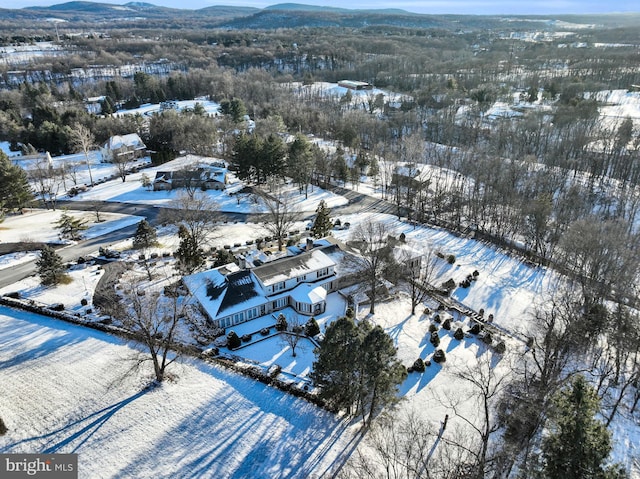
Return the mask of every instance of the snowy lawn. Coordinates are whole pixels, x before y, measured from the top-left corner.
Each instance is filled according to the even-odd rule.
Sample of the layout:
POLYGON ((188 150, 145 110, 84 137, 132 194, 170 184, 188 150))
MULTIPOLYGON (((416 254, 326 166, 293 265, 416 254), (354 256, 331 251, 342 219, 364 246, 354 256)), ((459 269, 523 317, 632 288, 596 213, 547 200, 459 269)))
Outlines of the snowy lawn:
POLYGON ((339 463, 341 452, 349 453, 356 442, 344 422, 314 406, 257 382, 193 360, 186 360, 172 370, 178 377, 158 388, 146 389, 146 378, 126 376, 131 348, 109 335, 31 314, 0 308, 0 344, 6 345, 0 351, 3 388, 0 409, 10 432, 0 438, 0 452, 79 453, 79 478, 143 477, 246 478, 304 478, 330 476, 329 471, 339 463))
POLYGON ((39 257, 39 251, 23 251, 25 252, 9 253, 11 254, 0 255, 0 270, 10 267, 29 262, 35 260, 39 257))
POLYGON ((94 291, 103 271, 100 267, 85 263, 73 266, 67 273, 70 279, 69 284, 60 284, 53 286, 45 286, 41 285, 39 276, 34 275, 0 289, 0 295, 19 291, 22 298, 29 299, 41 304, 50 305, 63 304, 67 311, 79 312, 87 308, 93 308, 92 303, 94 291), (87 299, 87 307, 81 305, 81 299, 87 299))
MULTIPOLYGON (((7 216, 0 226, 0 240, 5 243, 24 242, 60 242, 58 234, 59 232, 54 224, 64 212, 59 209, 55 211, 49 210, 30 210, 24 214, 7 216)), ((84 239, 94 238, 115 230, 120 229, 139 222, 142 217, 111 213, 100 213, 101 222, 96 223, 96 215, 92 212, 85 212, 69 211, 70 216, 84 220, 88 229, 81 233, 84 239)))
MULTIPOLYGON (((128 203, 161 206, 169 206, 171 202, 183 189, 179 189, 167 191, 156 191, 148 190, 142 186, 141 180, 143 174, 154 180, 157 171, 175 171, 187 165, 216 159, 188 155, 156 167, 148 168, 136 173, 128 174, 125 183, 118 179, 112 180, 95 186, 89 190, 70 199, 75 200, 90 200, 113 201, 128 203)), ((237 193, 245 184, 229 172, 227 189, 223 191, 209 190, 205 192, 217 205, 218 210, 226 212, 245 213, 264 213, 268 211, 260 199, 253 195, 237 193)), ((330 208, 348 204, 348 199, 316 187, 310 188, 308 198, 301 194, 295 185, 289 184, 284 190, 299 212, 311 212, 315 211, 320 201, 324 200, 330 208)))
MULTIPOLYGON (((439 251, 445 255, 453 254, 456 258, 455 264, 451 265, 444 260, 436 260, 436 276, 432 282, 436 286, 452 277, 457 283, 477 269, 479 273, 478 279, 468 289, 456 288, 451 296, 475 310, 485 309, 485 317, 494 313, 495 323, 511 331, 523 331, 529 319, 528 314, 533 306, 545 292, 552 290, 559 279, 556 273, 545 268, 527 265, 490 245, 471 239, 458 237, 444 230, 420 226, 413 226, 390 215, 366 213, 357 215, 343 215, 343 221, 350 221, 352 230, 359 223, 365 221, 380 221, 386 223, 395 236, 399 236, 402 232, 406 235, 407 243, 416 249, 424 251, 430 250, 439 251)), ((349 239, 350 231, 334 231, 333 235, 344 241, 349 239)))

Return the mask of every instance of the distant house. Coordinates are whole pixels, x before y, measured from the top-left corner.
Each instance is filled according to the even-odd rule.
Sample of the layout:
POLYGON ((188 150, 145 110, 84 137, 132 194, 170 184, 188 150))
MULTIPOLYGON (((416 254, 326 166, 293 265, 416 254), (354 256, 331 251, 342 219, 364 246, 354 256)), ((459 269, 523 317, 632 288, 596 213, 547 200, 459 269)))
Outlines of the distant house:
POLYGON ((342 80, 338 82, 338 86, 346 88, 353 90, 372 90, 374 86, 366 82, 358 81, 346 80, 342 80))
POLYGON ((392 250, 392 254, 396 262, 408 268, 413 271, 418 271, 422 263, 422 260, 425 255, 424 253, 404 243, 397 243, 392 250))
POLYGON ((95 114, 97 115, 102 113, 102 102, 107 98, 104 96, 98 96, 94 97, 85 98, 84 102, 85 108, 88 113, 95 114))
POLYGON ((328 293, 337 289, 339 281, 336 272, 336 263, 330 256, 319 249, 312 249, 296 255, 275 260, 261 266, 224 273, 222 269, 215 269, 184 277, 184 283, 195 297, 216 327, 227 328, 285 308, 290 307, 300 314, 310 316, 323 313, 326 308, 326 299, 328 293))
POLYGON ((137 133, 131 133, 133 134, 111 136, 101 149, 103 162, 128 161, 141 157, 146 150, 146 146, 137 133))
POLYGON ((158 191, 189 187, 207 190, 225 190, 228 181, 226 169, 211 166, 209 167, 202 167, 192 170, 161 171, 157 172, 153 184, 153 190, 158 191))
POLYGON ((428 187, 431 182, 433 173, 426 164, 419 165, 414 163, 406 163, 395 167, 392 176, 392 184, 404 187, 410 187, 415 190, 420 190, 426 187, 428 187))
POLYGON ((47 168, 53 168, 53 161, 51 156, 48 151, 46 152, 38 153, 26 155, 12 156, 11 158, 15 164, 19 164, 22 168, 26 169, 41 168, 45 166, 45 164, 47 168))
POLYGON ((155 178, 153 182, 153 191, 165 191, 173 189, 172 180, 172 172, 162 172, 160 171, 156 173, 155 178))

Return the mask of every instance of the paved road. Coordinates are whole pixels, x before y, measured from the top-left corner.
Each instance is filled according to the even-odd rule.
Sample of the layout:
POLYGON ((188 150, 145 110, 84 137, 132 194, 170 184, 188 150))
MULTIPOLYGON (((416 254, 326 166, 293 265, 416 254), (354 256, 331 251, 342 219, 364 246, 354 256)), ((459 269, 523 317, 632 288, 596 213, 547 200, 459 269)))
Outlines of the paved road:
MULTIPOLYGON (((168 208, 137 204, 97 201, 61 201, 57 203, 60 209, 65 208, 70 210, 93 211, 97 208, 103 213, 116 213, 129 215, 144 216, 151 224, 158 225, 162 220, 162 212, 168 208)), ((348 205, 332 208, 332 215, 337 216, 343 214, 355 214, 365 212, 373 212, 395 214, 397 210, 394 204, 358 192, 331 185, 328 189, 348 199, 348 205)), ((131 237, 135 233, 136 225, 131 225, 95 238, 64 247, 57 250, 65 262, 74 262, 78 257, 94 254, 102 247, 106 248, 110 245, 131 237)), ((35 260, 3 270, 0 276, 0 288, 7 286, 35 273, 35 260)), ((261 223, 268 219, 266 214, 221 212, 215 212, 220 220, 261 223)), ((310 217, 314 214, 310 212, 305 217, 310 217)))
POLYGON ((336 186, 328 186, 322 185, 323 188, 333 192, 348 199, 349 203, 343 206, 332 208, 332 216, 343 214, 355 214, 367 212, 385 213, 395 215, 397 212, 397 208, 393 203, 351 190, 336 186))

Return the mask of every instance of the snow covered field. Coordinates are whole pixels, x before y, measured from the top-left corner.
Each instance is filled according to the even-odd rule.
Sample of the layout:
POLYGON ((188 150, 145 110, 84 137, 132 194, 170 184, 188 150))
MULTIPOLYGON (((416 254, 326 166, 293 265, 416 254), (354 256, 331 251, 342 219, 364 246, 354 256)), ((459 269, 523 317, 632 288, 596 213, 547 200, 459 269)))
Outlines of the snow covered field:
POLYGON ((138 478, 162 477, 225 478, 305 478, 322 477, 339 464, 342 452, 349 452, 354 439, 346 423, 310 404, 252 380, 197 361, 186 361, 173 370, 178 378, 154 389, 145 389, 148 378, 126 376, 131 348, 114 337, 84 328, 26 313, 0 308, 0 367, 2 371, 2 391, 0 409, 10 433, 0 438, 0 452, 79 453, 79 477, 89 479, 117 477, 138 478))
MULTIPOLYGON (((0 241, 6 243, 35 241, 40 242, 59 242, 58 231, 54 224, 62 215, 63 210, 36 210, 28 210, 24 214, 7 216, 0 226, 0 241)), ((139 222, 142 217, 109 213, 100 213, 101 222, 96 223, 96 215, 92 212, 81 212, 73 211, 67 213, 75 218, 85 220, 88 229, 82 232, 83 238, 88 239, 97 237, 107 233, 139 222)))

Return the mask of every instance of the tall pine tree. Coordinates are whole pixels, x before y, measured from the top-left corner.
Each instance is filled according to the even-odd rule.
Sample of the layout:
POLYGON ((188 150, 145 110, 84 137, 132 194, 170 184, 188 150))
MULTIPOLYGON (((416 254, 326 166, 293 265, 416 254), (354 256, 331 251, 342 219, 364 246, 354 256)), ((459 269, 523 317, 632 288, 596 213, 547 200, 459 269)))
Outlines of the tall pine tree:
POLYGON ((316 211, 317 214, 312 227, 311 230, 312 233, 315 238, 322 238, 327 236, 333 227, 333 225, 330 219, 330 210, 327 206, 324 200, 321 200, 316 211))
POLYGON ((320 397, 337 410, 346 410, 348 414, 360 415, 368 425, 374 416, 384 407, 397 402, 397 387, 405 378, 406 370, 397 359, 397 351, 390 336, 379 326, 374 327, 365 320, 356 325, 352 318, 343 317, 333 322, 327 327, 324 339, 315 351, 317 358, 313 365, 313 370, 310 376, 316 386, 320 387, 320 397))
POLYGON ((594 388, 589 385, 584 377, 579 374, 569 386, 559 392, 554 399, 554 407, 550 416, 550 434, 545 437, 542 446, 542 454, 544 462, 544 477, 551 479, 604 479, 625 477, 624 473, 611 466, 607 467, 603 465, 611 450, 611 437, 605 425, 594 417, 599 411, 600 403, 594 388))
POLYGON ((178 260, 179 267, 182 272, 186 274, 191 274, 203 265, 205 260, 203 250, 199 247, 197 242, 194 237, 190 234, 188 229, 182 225, 179 228, 178 235, 180 239, 179 249, 175 252, 175 256, 178 260))
POLYGON ((133 238, 133 249, 145 249, 157 245, 157 236, 156 229, 152 226, 149 223, 145 218, 138 223, 137 228, 135 234, 133 238))
POLYGON ((34 197, 30 187, 25 171, 17 165, 14 165, 4 152, 0 151, 0 212, 18 210, 20 210, 28 205, 34 197))
POLYGON ((316 386, 320 388, 319 396, 326 401, 329 405, 337 410, 345 410, 350 414, 352 406, 356 403, 358 393, 357 388, 358 382, 356 364, 361 342, 355 322, 351 318, 341 317, 328 326, 319 348, 314 351, 317 356, 310 376, 316 386))
POLYGON ((61 256, 57 254, 53 248, 47 245, 45 245, 41 251, 39 259, 36 261, 37 273, 40 276, 42 285, 55 285, 61 282, 65 277, 65 267, 61 256))

